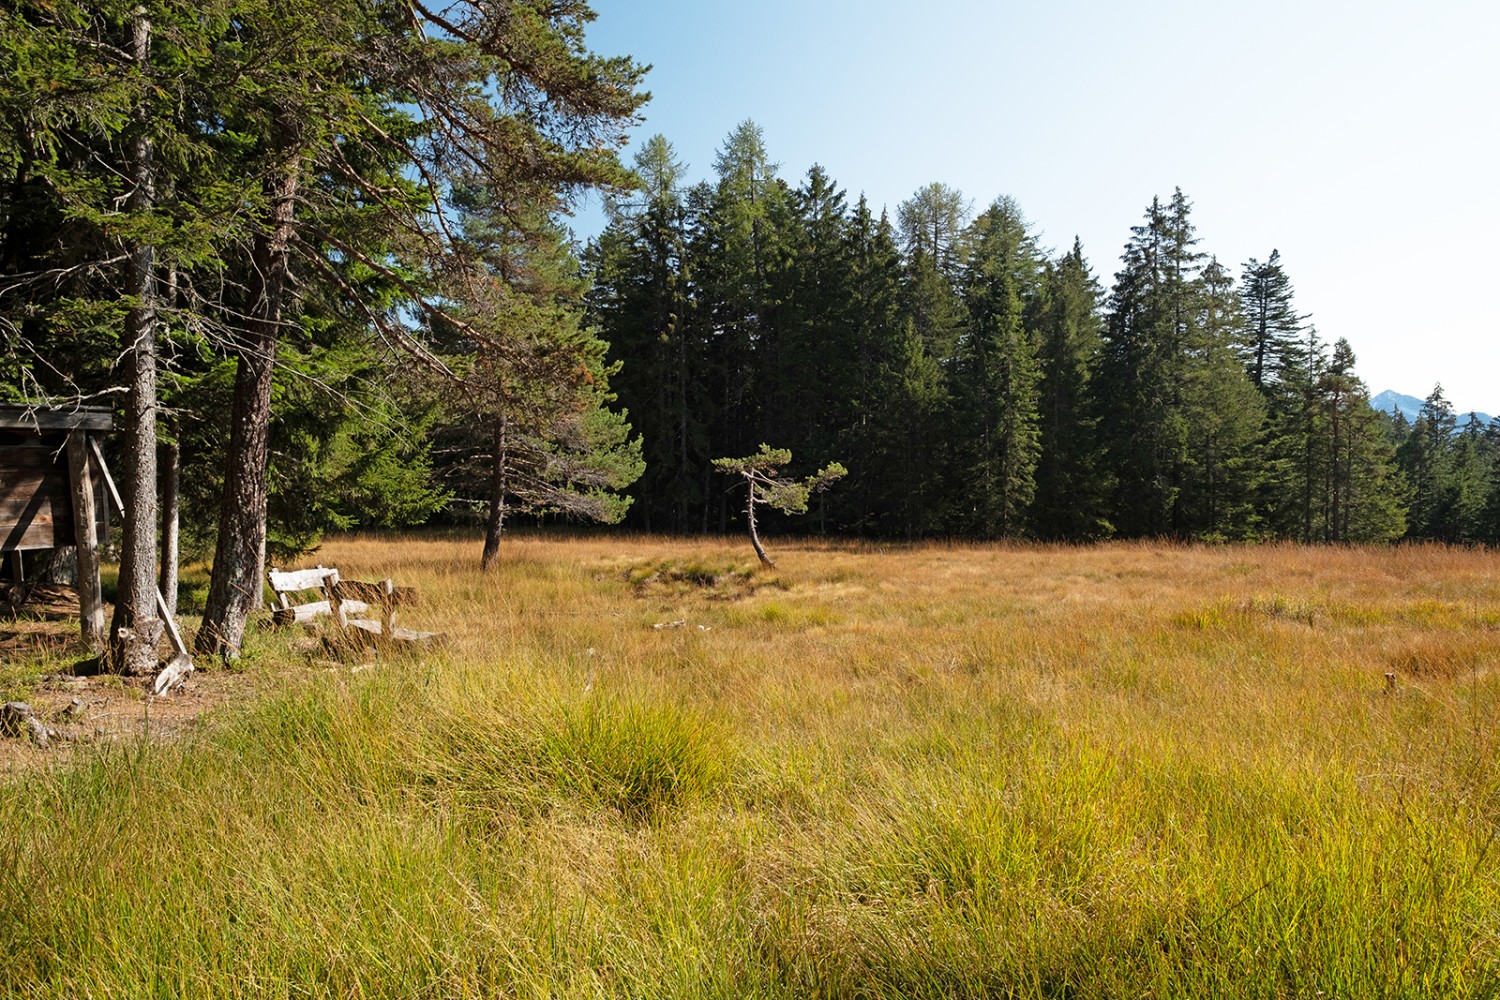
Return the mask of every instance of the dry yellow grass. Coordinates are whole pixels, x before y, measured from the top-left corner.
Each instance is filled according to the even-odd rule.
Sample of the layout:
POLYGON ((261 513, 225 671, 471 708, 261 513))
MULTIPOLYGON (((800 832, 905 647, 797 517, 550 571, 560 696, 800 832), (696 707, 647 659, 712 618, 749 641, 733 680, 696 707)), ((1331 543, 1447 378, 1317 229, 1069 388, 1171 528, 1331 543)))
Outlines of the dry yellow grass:
MULTIPOLYGON (((1500 559, 1488 552, 1434 548, 907 546, 774 543, 780 570, 762 571, 742 542, 524 535, 507 540, 498 572, 477 573, 478 541, 427 537, 333 539, 314 558, 359 579, 390 575, 423 595, 403 624, 448 632, 445 648, 364 670, 314 663, 288 673, 285 694, 226 717, 201 740, 17 782, 1 791, 0 937, 0 985, 14 993, 123 995, 1034 996, 1491 996, 1500 992, 1500 742, 1500 559), (119 860, 15 904, 14 891, 64 869, 90 840, 119 860), (18 817, 66 802, 52 825, 24 826, 18 817), (120 831, 126 816, 149 836, 120 831)), ((250 667, 295 659, 282 638, 259 636, 250 667)))

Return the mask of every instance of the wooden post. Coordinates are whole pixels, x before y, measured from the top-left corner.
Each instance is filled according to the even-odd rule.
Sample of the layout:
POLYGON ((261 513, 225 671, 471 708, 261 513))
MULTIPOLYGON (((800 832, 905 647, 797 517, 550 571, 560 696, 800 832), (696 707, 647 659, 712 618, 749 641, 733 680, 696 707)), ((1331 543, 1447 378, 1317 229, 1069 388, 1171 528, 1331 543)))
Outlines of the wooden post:
POLYGON ((83 642, 95 653, 103 652, 105 627, 100 576, 100 554, 96 523, 96 506, 92 475, 85 443, 86 431, 76 430, 69 434, 66 445, 77 552, 77 586, 83 642))
POLYGON ((21 551, 17 550, 9 553, 9 559, 11 576, 13 584, 19 587, 25 583, 24 561, 21 551))

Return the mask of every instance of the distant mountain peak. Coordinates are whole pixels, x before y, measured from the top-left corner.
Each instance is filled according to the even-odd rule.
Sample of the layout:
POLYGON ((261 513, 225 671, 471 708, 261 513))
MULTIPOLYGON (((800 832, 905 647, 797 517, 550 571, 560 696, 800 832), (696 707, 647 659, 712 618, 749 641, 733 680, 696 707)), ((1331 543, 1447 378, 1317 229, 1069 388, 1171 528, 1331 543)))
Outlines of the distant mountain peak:
MULTIPOLYGON (((1388 413, 1395 411, 1399 412, 1409 421, 1416 421, 1426 399, 1396 392, 1392 390, 1387 390, 1370 399, 1371 406, 1380 411, 1388 413)), ((1457 414, 1458 427, 1463 427, 1469 420, 1471 416, 1477 416, 1480 422, 1487 424, 1492 419, 1490 415, 1476 411, 1457 414)))

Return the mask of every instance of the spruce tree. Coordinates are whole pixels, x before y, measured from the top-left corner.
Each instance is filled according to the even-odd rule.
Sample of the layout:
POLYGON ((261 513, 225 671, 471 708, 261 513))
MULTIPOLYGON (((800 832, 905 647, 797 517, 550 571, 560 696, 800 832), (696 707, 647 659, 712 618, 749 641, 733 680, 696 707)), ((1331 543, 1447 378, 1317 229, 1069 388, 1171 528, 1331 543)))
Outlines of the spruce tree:
POLYGON ((1296 313, 1292 285, 1281 264, 1279 251, 1274 249, 1265 263, 1252 258, 1243 265, 1239 295, 1245 322, 1243 344, 1246 368, 1254 385, 1273 398, 1279 388, 1296 380, 1296 370, 1306 362, 1302 355, 1303 333, 1307 318, 1296 313))
POLYGON ((1198 315, 1189 327, 1182 366, 1184 423, 1187 429, 1187 457, 1182 482, 1182 516, 1178 531, 1193 537, 1236 540, 1253 537, 1260 531, 1255 512, 1255 495, 1260 474, 1258 442, 1265 415, 1264 403, 1241 367, 1236 349, 1242 330, 1242 318, 1229 273, 1213 258, 1199 275, 1198 315))
MULTIPOLYGON (((698 218, 692 246, 692 266, 698 278, 700 316, 714 332, 708 342, 709 395, 715 401, 710 437, 714 452, 745 455, 754 449, 769 418, 764 399, 773 388, 769 374, 782 370, 780 327, 782 304, 776 293, 784 278, 787 249, 785 243, 790 214, 790 193, 769 157, 761 127, 747 120, 731 131, 714 162, 717 179, 698 218)), ((718 500, 710 514, 721 531, 727 527, 733 511, 722 489, 706 488, 704 494, 718 500)))
POLYGON ((1197 314, 1196 274, 1200 265, 1187 202, 1179 190, 1168 207, 1153 199, 1142 225, 1134 227, 1109 297, 1108 318, 1096 381, 1098 414, 1107 431, 1105 441, 1113 490, 1110 521, 1127 537, 1181 535, 1185 528, 1181 494, 1188 457, 1186 415, 1183 408, 1184 370, 1190 325, 1197 314))
POLYGON ((941 423, 946 398, 940 372, 903 306, 902 267, 895 231, 886 215, 875 220, 864 197, 860 199, 846 232, 847 257, 850 262, 850 317, 854 359, 855 417, 847 439, 851 482, 831 499, 846 506, 845 522, 863 532, 914 537, 933 528, 939 504, 941 454, 945 436, 941 423))
POLYGON ((693 277, 688 266, 688 238, 691 225, 682 183, 683 170, 669 141, 658 135, 647 141, 634 163, 643 185, 636 198, 611 200, 612 222, 586 252, 592 287, 587 295, 590 322, 597 324, 623 368, 612 383, 642 438, 646 472, 635 488, 636 503, 631 508, 632 521, 647 530, 690 531, 701 524, 703 476, 709 466, 707 425, 714 405, 706 390, 705 345, 699 324, 694 323, 693 277))
POLYGON ((955 392, 955 439, 962 442, 957 451, 959 467, 952 478, 960 491, 956 504, 963 528, 983 538, 1024 534, 1035 489, 1035 473, 1040 447, 1038 404, 1039 371, 1035 330, 1040 280, 1040 256, 1017 203, 1002 197, 981 214, 965 237, 968 252, 963 275, 963 298, 968 324, 958 344, 953 373, 955 392))
POLYGON ((1404 482, 1396 468, 1394 447, 1387 440, 1381 416, 1370 407, 1367 388, 1354 372, 1355 356, 1348 342, 1341 338, 1335 345, 1318 387, 1328 450, 1327 498, 1319 507, 1327 511, 1326 520, 1314 538, 1338 543, 1384 541, 1400 538, 1406 527, 1404 482))
POLYGON ((1042 278, 1038 359, 1040 374, 1038 397, 1040 446, 1032 520, 1036 534, 1043 539, 1087 540, 1108 535, 1111 529, 1102 506, 1108 487, 1098 435, 1099 418, 1091 405, 1091 374, 1101 342, 1100 303, 1103 295, 1085 260, 1080 242, 1076 238, 1072 250, 1046 265, 1042 278))
MULTIPOLYGON (((788 265, 782 284, 782 337, 779 372, 767 373, 772 380, 767 425, 773 439, 783 441, 813 464, 820 465, 841 456, 841 444, 853 422, 853 396, 856 391, 857 365, 853 328, 849 314, 853 268, 845 231, 848 224, 845 195, 820 166, 812 167, 802 185, 792 193, 794 211, 787 234, 788 265)), ((818 524, 826 526, 827 504, 820 500, 818 524)))
POLYGON ((1460 527, 1452 517, 1458 485, 1456 436, 1457 420, 1451 405, 1443 394, 1441 385, 1437 385, 1426 399, 1405 441, 1397 451, 1398 459, 1412 489, 1408 533, 1415 538, 1457 541, 1460 527))

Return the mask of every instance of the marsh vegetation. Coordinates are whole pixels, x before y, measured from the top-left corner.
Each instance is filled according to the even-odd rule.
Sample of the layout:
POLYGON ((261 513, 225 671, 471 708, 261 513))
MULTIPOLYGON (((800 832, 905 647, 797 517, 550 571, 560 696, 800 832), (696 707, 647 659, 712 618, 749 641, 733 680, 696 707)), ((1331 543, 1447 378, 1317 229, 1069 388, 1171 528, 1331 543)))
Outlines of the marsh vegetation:
POLYGON ((1500 992, 1500 578, 1494 553, 1443 548, 907 546, 778 542, 779 570, 764 569, 738 541, 518 537, 492 574, 473 569, 473 538, 338 539, 317 556, 356 575, 392 575, 422 590, 412 624, 450 632, 443 650, 365 664, 309 658, 287 634, 252 631, 240 669, 256 691, 170 741, 125 740, 13 774, 0 785, 0 989, 6 996, 870 996, 1493 996, 1500 992))

